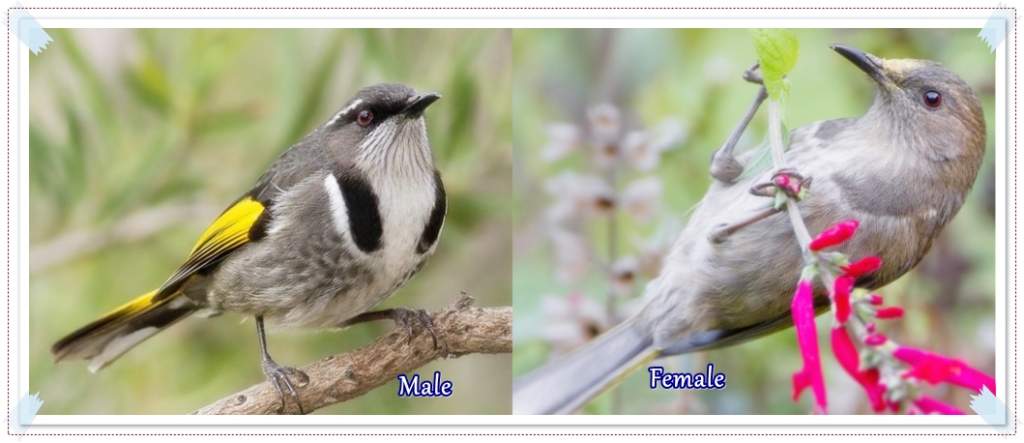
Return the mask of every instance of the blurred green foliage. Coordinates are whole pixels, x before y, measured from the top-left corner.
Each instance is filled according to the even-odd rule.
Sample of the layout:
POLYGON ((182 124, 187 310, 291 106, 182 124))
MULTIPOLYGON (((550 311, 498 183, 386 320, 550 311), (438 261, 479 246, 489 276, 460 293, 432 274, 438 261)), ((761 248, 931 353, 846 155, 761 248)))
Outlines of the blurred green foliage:
MULTIPOLYGON (((212 320, 190 318, 140 346, 97 375, 89 374, 79 361, 55 366, 47 349, 58 338, 139 293, 158 286, 181 261, 196 237, 217 212, 246 190, 278 154, 336 111, 360 87, 379 82, 402 82, 420 90, 438 90, 445 98, 427 112, 428 130, 449 195, 449 213, 437 253, 419 275, 383 305, 440 309, 465 291, 481 305, 510 305, 512 220, 510 32, 499 30, 282 30, 151 29, 129 30, 48 30, 56 41, 30 64, 30 262, 38 249, 83 233, 106 240, 96 251, 59 258, 63 248, 45 248, 53 264, 30 274, 30 390, 42 392, 44 414, 182 414, 262 380, 253 323, 231 313, 212 320), (123 233, 111 231, 131 215, 184 202, 205 204, 214 211, 141 238, 116 241, 123 233)), ((504 413, 510 408, 510 356, 468 356, 436 362, 420 370, 428 374, 438 368, 457 386, 451 400, 396 399, 394 383, 318 413, 504 413)), ((272 334, 269 347, 278 362, 296 366, 367 343, 393 326, 385 322, 338 331, 272 334)))
MULTIPOLYGON (((577 164, 570 160, 552 166, 541 159, 541 151, 547 141, 545 126, 553 122, 584 123, 587 107, 608 102, 622 108, 628 129, 651 126, 665 118, 682 119, 690 132, 682 146, 664 154, 658 170, 665 190, 662 201, 679 224, 709 186, 708 164, 712 151, 719 147, 750 104, 756 90, 740 78, 757 58, 750 33, 739 30, 638 30, 520 30, 515 33, 513 48, 515 182, 518 207, 514 269, 515 349, 514 374, 523 374, 546 361, 550 348, 541 336, 545 320, 541 307, 542 295, 563 294, 569 289, 555 279, 551 247, 538 220, 551 199, 543 193, 543 183, 557 172, 577 164)), ((903 305, 908 311, 905 319, 881 325, 894 340, 959 357, 994 374, 995 290, 994 56, 973 29, 814 30, 794 30, 800 49, 799 61, 789 75, 790 90, 785 107, 787 126, 796 127, 819 120, 861 115, 873 100, 873 83, 860 71, 828 48, 831 43, 845 43, 886 58, 925 58, 941 62, 971 84, 982 101, 988 127, 988 148, 984 165, 964 207, 916 269, 881 291, 889 303, 903 305)), ((722 391, 677 393, 648 390, 646 373, 636 373, 620 387, 621 404, 613 409, 611 395, 600 396, 584 410, 590 413, 627 413, 802 414, 810 410, 808 395, 798 404, 790 400, 790 376, 800 363, 793 330, 789 329, 736 347, 665 359, 666 370, 701 372, 707 362, 714 362, 717 370, 728 374, 728 388, 722 391)), ((826 345, 823 350, 831 413, 868 413, 863 392, 835 363, 826 345)), ((656 232, 657 224, 643 225, 619 218, 621 248, 631 248, 635 238, 656 232)), ((741 140, 740 148, 758 145, 766 138, 766 118, 763 109, 741 140)), ((969 392, 929 387, 925 391, 969 411, 969 392)), ((603 303, 606 282, 596 272, 586 283, 587 295, 603 303)), ((605 237, 599 229, 590 240, 596 249, 605 250, 605 237)), ((826 317, 819 318, 820 343, 828 344, 826 317)))

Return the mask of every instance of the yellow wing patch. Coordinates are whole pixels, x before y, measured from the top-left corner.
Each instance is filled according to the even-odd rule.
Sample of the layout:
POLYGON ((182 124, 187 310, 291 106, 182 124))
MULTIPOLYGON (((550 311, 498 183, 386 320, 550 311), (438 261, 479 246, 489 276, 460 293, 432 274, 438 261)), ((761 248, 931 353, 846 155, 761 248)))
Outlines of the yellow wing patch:
POLYGON ((189 255, 194 255, 205 246, 223 239, 231 238, 241 234, 247 235, 252 226, 264 211, 264 205, 250 197, 245 197, 223 212, 201 235, 189 255))
POLYGON ((250 241, 250 232, 265 210, 264 205, 250 197, 244 197, 227 209, 204 231, 192 249, 188 258, 168 280, 161 288, 160 293, 166 293, 165 289, 176 285, 203 268, 220 260, 228 253, 250 241))

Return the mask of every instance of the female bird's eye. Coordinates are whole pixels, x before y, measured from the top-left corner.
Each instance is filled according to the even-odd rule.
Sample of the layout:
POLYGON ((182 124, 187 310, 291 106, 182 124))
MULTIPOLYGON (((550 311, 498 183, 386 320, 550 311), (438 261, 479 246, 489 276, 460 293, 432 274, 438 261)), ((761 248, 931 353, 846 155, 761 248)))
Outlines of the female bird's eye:
POLYGON ((366 127, 372 122, 373 118, 373 113, 368 110, 362 110, 357 116, 357 124, 362 127, 366 127))
POLYGON ((938 91, 930 90, 925 92, 923 98, 925 104, 929 107, 934 108, 938 108, 941 104, 942 100, 942 96, 938 91))

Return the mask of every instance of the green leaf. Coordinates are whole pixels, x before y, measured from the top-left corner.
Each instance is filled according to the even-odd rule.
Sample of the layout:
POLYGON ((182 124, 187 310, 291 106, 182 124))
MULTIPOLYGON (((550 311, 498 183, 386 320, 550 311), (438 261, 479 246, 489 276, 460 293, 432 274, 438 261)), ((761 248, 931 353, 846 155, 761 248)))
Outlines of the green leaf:
POLYGON ((80 80, 81 84, 76 86, 83 89, 88 99, 88 104, 90 111, 101 127, 106 135, 113 137, 118 135, 117 124, 114 113, 109 112, 110 106, 113 101, 107 87, 87 54, 76 42, 74 34, 69 29, 54 29, 55 39, 60 42, 60 47, 66 56, 72 71, 71 75, 80 80))
POLYGON ((34 123, 30 123, 29 134, 29 160, 30 180, 39 185, 41 190, 49 193, 59 191, 59 184, 52 172, 55 170, 54 161, 58 147, 50 141, 46 131, 34 123))
POLYGON ((752 33, 757 54, 759 59, 761 72, 766 89, 773 100, 780 100, 788 91, 788 83, 784 78, 795 66, 799 52, 799 43, 795 35, 790 31, 782 29, 754 29, 752 33))
POLYGON ((161 115, 167 116, 171 110, 172 98, 171 87, 163 69, 155 59, 146 56, 142 61, 125 69, 123 74, 126 84, 133 94, 133 98, 161 115))
POLYGON ((61 103, 67 126, 68 139, 62 154, 62 164, 60 165, 66 176, 69 195, 77 198, 85 189, 88 157, 86 153, 86 145, 84 123, 82 119, 68 99, 62 99, 61 103))
POLYGON ((473 73, 469 69, 469 59, 464 59, 455 65, 452 77, 447 89, 443 95, 450 97, 451 102, 448 106, 449 125, 445 133, 447 139, 444 143, 445 148, 440 153, 443 159, 450 160, 470 148, 467 138, 476 110, 476 101, 479 88, 473 73))
POLYGON ((227 109, 202 112, 197 120, 195 130, 198 135, 202 136, 206 136, 234 131, 247 126, 260 119, 258 110, 256 104, 250 104, 227 109))

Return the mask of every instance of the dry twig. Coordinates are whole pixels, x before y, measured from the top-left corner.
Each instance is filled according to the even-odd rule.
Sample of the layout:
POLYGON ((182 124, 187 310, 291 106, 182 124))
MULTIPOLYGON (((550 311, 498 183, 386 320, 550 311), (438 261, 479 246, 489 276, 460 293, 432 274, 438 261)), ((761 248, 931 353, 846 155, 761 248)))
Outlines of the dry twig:
MULTIPOLYGON (((512 307, 484 308, 472 307, 472 298, 464 296, 447 309, 431 315, 438 342, 436 348, 429 331, 416 331, 410 338, 403 328, 398 328, 379 338, 371 344, 348 353, 328 356, 300 369, 310 377, 308 383, 296 388, 306 413, 363 395, 373 389, 396 379, 397 374, 410 372, 436 359, 475 353, 509 353, 512 349, 511 325, 512 307)), ((194 414, 262 414, 299 413, 296 405, 290 399, 282 412, 279 394, 271 384, 263 382, 221 399, 194 412, 194 414)))

